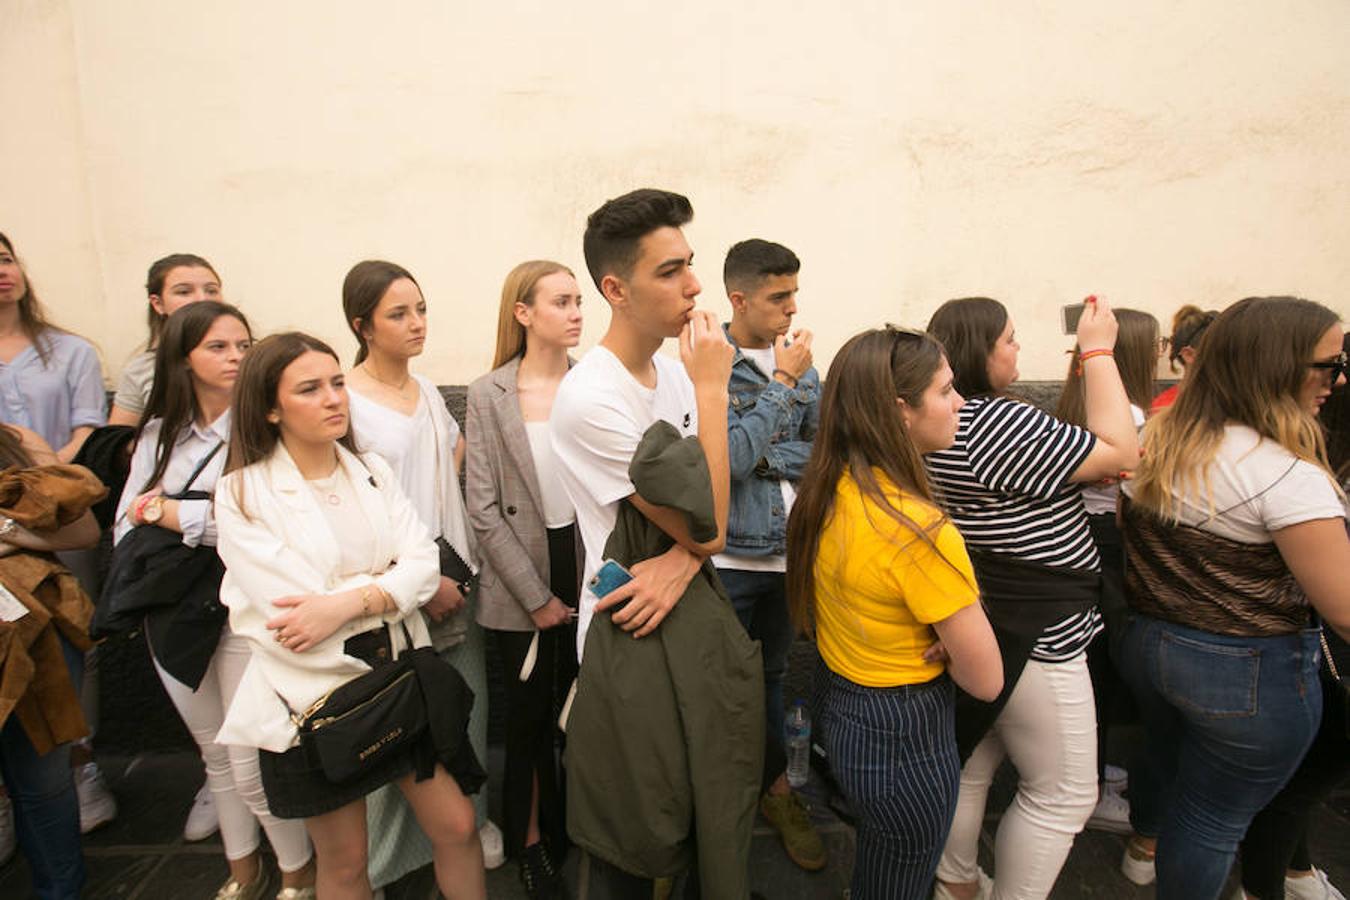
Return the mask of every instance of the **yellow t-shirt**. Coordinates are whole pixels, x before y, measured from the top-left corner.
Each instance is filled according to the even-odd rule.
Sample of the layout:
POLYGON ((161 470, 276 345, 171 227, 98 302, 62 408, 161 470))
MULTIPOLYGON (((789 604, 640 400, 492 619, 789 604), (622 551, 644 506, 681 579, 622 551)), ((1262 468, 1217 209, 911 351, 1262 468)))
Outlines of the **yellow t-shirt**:
MULTIPOLYGON (((832 671, 862 686, 885 687, 926 682, 944 673, 944 664, 924 662, 922 654, 937 638, 931 626, 978 600, 976 582, 964 541, 949 521, 929 533, 938 551, 870 499, 866 499, 848 471, 838 482, 834 507, 820 537, 814 571, 816 636, 820 654, 832 671)), ((943 517, 938 509, 924 501, 905 496, 879 471, 875 472, 884 494, 903 514, 922 527, 931 527, 943 517)))

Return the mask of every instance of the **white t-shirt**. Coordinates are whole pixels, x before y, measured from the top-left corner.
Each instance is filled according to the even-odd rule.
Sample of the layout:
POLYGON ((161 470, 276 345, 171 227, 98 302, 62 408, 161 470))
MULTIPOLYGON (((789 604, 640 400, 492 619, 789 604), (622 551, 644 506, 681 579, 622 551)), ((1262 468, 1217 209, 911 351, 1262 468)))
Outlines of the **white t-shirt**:
MULTIPOLYGON (((1240 425, 1228 425, 1215 458, 1208 468, 1212 504, 1201 487, 1180 498, 1179 518, 1181 522, 1239 542, 1255 544, 1272 542, 1271 532, 1307 521, 1345 517, 1345 507, 1328 474, 1318 466, 1298 458, 1274 441, 1262 439, 1253 429, 1240 425)), ((1133 493, 1131 483, 1125 482, 1124 489, 1128 496, 1133 493)))
POLYGON ((577 628, 578 660, 583 653, 586 633, 597 600, 587 586, 602 562, 604 546, 615 526, 619 502, 635 492, 627 471, 644 432, 659 419, 670 423, 685 436, 697 435, 697 408, 693 386, 681 364, 660 354, 653 358, 658 377, 654 390, 642 386, 611 351, 596 345, 570 370, 557 389, 550 420, 552 440, 558 463, 557 474, 575 510, 586 554, 577 628))
MULTIPOLYGON (((786 555, 752 556, 745 556, 724 553, 713 556, 714 567, 731 570, 786 573, 786 555)), ((754 349, 741 347, 739 351, 761 370, 770 379, 775 368, 775 349, 771 346, 766 348, 754 349)), ((796 492, 792 483, 786 480, 779 480, 778 484, 783 500, 784 517, 789 516, 796 497, 796 492)))
MULTIPOLYGON (((1086 485, 1081 489, 1085 508, 1089 515, 1114 514, 1116 510, 1119 491, 1119 482, 1113 482, 1109 484, 1097 483, 1086 485)), ((1142 409, 1130 403, 1130 410, 1136 430, 1142 429, 1145 423, 1145 415, 1142 409)))

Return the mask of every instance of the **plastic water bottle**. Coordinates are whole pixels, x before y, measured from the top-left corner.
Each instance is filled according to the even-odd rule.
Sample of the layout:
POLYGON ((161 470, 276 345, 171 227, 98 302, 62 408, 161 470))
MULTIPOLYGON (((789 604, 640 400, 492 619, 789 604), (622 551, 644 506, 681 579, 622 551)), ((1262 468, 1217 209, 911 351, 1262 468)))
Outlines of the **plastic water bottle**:
POLYGON ((801 700, 796 700, 788 712, 785 724, 785 739, 787 762, 786 776, 790 787, 799 788, 808 782, 811 733, 811 722, 809 713, 801 700))

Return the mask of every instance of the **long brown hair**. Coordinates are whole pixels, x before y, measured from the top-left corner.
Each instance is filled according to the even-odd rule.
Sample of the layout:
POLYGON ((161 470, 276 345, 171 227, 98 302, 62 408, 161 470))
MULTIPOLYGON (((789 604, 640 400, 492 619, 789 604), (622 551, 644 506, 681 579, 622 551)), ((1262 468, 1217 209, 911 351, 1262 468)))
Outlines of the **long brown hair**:
POLYGON ((365 360, 369 353, 368 343, 361 329, 370 326, 373 314, 392 283, 401 279, 407 279, 420 289, 416 280, 408 270, 397 264, 382 260, 365 260, 354 265, 344 279, 342 294, 344 316, 350 329, 358 341, 358 349, 354 362, 358 365, 365 360))
POLYGON ((526 328, 515 318, 515 308, 518 303, 528 307, 533 305, 538 282, 543 278, 559 272, 564 272, 574 277, 574 273, 563 264, 546 260, 531 260, 515 266, 505 278, 500 299, 496 345, 492 369, 496 369, 518 356, 523 354, 526 348, 526 328))
MULTIPOLYGON (((1142 410, 1147 410, 1156 392, 1156 378, 1160 325, 1153 315, 1133 309, 1119 308, 1113 310, 1119 326, 1114 352, 1114 358, 1129 401, 1142 410)), ((1079 351, 1076 347, 1072 352, 1067 375, 1055 412, 1055 417, 1070 424, 1086 426, 1086 412, 1083 380, 1079 351)))
POLYGON ((1340 320, 1336 313, 1320 304, 1294 297, 1254 297, 1240 301, 1221 313, 1209 327, 1175 403, 1155 416, 1146 426, 1142 461, 1134 474, 1132 496, 1140 505, 1173 520, 1179 511, 1178 498, 1198 490, 1212 498, 1207 472, 1224 436, 1225 426, 1231 423, 1249 426, 1262 437, 1276 442, 1295 456, 1329 470, 1322 431, 1315 417, 1298 402, 1318 340, 1340 320))
POLYGON ((0 233, 0 244, 17 263, 25 283, 25 293, 17 300, 18 304, 20 327, 38 355, 44 367, 48 366, 50 348, 43 338, 48 330, 65 334, 65 330, 50 323, 33 287, 32 281, 14 249, 12 242, 4 233, 0 233))
POLYGON ((857 484, 863 496, 932 547, 932 534, 945 520, 941 515, 925 528, 903 513, 882 490, 877 472, 906 495, 936 506, 922 458, 909 436, 897 397, 913 408, 920 408, 924 393, 944 360, 943 347, 929 334, 889 326, 864 332, 850 339, 833 357, 821 396, 819 426, 787 525, 787 590, 790 613, 799 632, 813 632, 816 591, 814 571, 820 535, 832 515, 839 482, 846 475, 857 484))
POLYGON ((966 399, 989 396, 995 393, 988 376, 988 359, 998 339, 1007 325, 1009 317, 1006 307, 998 301, 987 297, 970 297, 945 301, 928 322, 927 331, 942 344, 954 374, 954 388, 966 399))
POLYGON ((167 318, 156 353, 154 376, 151 392, 136 431, 137 443, 149 420, 158 417, 161 421, 152 473, 140 490, 144 492, 160 482, 169 464, 171 452, 181 433, 201 412, 187 360, 189 354, 200 345, 217 320, 223 317, 233 317, 241 323, 251 336, 251 330, 245 315, 234 306, 222 302, 206 300, 184 306, 167 318))
MULTIPOLYGON (((152 296, 160 297, 162 302, 165 283, 170 272, 178 267, 203 268, 209 270, 219 283, 221 279, 216 269, 204 258, 196 254, 184 253, 174 253, 159 259, 152 263, 147 273, 146 286, 147 297, 152 296)), ((147 321, 149 336, 146 347, 152 351, 158 346, 168 316, 156 310, 152 304, 147 303, 147 321)))
MULTIPOLYGON (((232 406, 231 435, 224 471, 228 473, 269 458, 275 451, 280 440, 280 427, 268 418, 277 405, 278 388, 285 369, 300 356, 311 351, 327 354, 340 363, 338 356, 328 344, 310 335, 293 331, 275 334, 265 338, 252 347, 241 364, 232 406)), ((353 453, 359 452, 350 428, 337 442, 353 453)), ((241 478, 236 484, 236 500, 242 513, 247 516, 241 478)))

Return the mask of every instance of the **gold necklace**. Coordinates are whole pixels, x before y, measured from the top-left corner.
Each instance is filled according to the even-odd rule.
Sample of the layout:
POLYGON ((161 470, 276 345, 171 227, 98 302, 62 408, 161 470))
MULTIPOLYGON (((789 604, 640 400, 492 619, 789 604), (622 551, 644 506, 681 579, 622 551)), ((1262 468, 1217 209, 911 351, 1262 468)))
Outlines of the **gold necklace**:
POLYGON ((401 395, 412 379, 412 376, 410 372, 406 374, 402 382, 397 385, 381 378, 375 374, 367 362, 362 364, 362 368, 370 378, 383 385, 390 388, 401 395))

